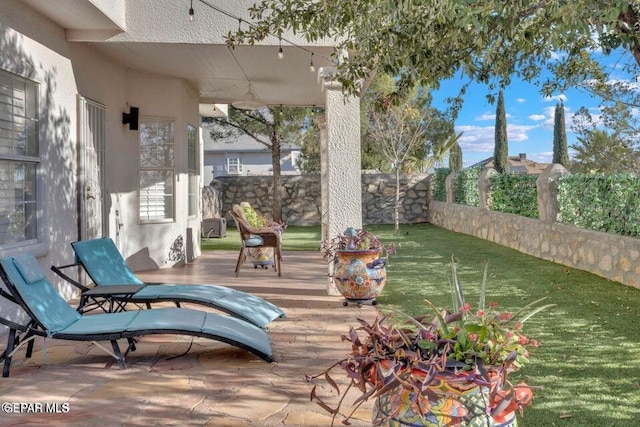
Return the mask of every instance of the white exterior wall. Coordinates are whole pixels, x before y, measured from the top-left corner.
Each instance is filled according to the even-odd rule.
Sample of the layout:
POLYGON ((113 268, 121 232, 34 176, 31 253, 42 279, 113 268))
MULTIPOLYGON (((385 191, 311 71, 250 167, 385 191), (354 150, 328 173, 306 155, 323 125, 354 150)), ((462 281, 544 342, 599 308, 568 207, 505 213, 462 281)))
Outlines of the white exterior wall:
MULTIPOLYGON (((39 243, 34 245, 22 245, 9 249, 0 247, 0 256, 8 256, 23 252, 30 252, 37 256, 50 279, 55 279, 49 268, 52 264, 68 263, 73 260, 70 239, 77 235, 76 176, 73 167, 76 157, 76 130, 77 126, 76 99, 78 88, 74 75, 72 62, 73 50, 64 40, 64 30, 39 15, 26 13, 29 9, 18 1, 7 0, 0 3, 0 68, 39 83, 39 107, 40 111, 39 132, 41 164, 38 168, 37 195, 39 204, 38 217, 38 226, 39 243)), ((0 315, 17 313, 15 306, 0 300, 0 315)), ((61 286, 63 296, 70 297, 74 290, 69 286, 61 286)))
MULTIPOLYGON (((170 255, 179 249, 190 258, 199 255, 199 217, 187 218, 187 123, 199 128, 198 93, 179 79, 138 73, 124 68, 94 51, 90 45, 66 41, 63 29, 16 0, 3 0, 0 4, 0 68, 40 83, 40 159, 38 184, 40 239, 38 245, 22 246, 12 249, 0 248, 0 256, 10 256, 22 252, 30 252, 36 255, 44 269, 65 297, 72 297, 74 289, 60 282, 49 270, 49 266, 67 264, 73 261, 71 242, 79 239, 76 190, 77 156, 77 94, 106 105, 106 168, 105 208, 109 214, 109 235, 116 240, 124 256, 135 270, 168 267, 181 262, 170 255), (174 118, 176 123, 176 212, 175 223, 138 225, 138 132, 129 130, 122 122, 122 112, 129 112, 129 105, 139 107, 141 116, 158 116, 174 118), (117 228, 116 209, 120 215, 118 219, 122 226, 117 228), (185 248, 188 242, 193 242, 192 248, 185 248)), ((0 316, 15 317, 17 309, 4 301, 0 303, 0 316)))
MULTIPOLYGON (((198 102, 197 92, 185 85, 182 80, 170 77, 146 74, 128 70, 125 77, 126 101, 130 106, 138 107, 140 116, 151 116, 175 119, 176 141, 175 221, 169 223, 139 224, 138 217, 138 132, 126 130, 123 138, 114 141, 114 149, 107 148, 107 161, 112 160, 112 174, 109 180, 109 186, 112 202, 110 217, 115 217, 115 209, 120 213, 119 227, 110 233, 117 242, 120 250, 127 256, 130 266, 136 270, 144 270, 168 267, 181 264, 184 260, 180 260, 176 250, 185 250, 187 241, 196 243, 189 249, 199 254, 199 217, 191 220, 187 217, 187 202, 188 176, 186 151, 187 141, 186 126, 190 124, 197 127, 199 123, 198 102)), ((129 110, 125 103, 120 112, 129 110)))

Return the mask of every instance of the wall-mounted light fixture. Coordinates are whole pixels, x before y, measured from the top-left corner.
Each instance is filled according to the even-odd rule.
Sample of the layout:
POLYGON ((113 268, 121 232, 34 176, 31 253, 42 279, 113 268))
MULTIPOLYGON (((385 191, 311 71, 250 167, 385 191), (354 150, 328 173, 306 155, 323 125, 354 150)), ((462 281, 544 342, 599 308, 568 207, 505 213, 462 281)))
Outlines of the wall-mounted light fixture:
POLYGON ((130 113, 123 113, 122 120, 123 125, 129 124, 129 130, 138 130, 139 114, 139 107, 130 107, 130 113))

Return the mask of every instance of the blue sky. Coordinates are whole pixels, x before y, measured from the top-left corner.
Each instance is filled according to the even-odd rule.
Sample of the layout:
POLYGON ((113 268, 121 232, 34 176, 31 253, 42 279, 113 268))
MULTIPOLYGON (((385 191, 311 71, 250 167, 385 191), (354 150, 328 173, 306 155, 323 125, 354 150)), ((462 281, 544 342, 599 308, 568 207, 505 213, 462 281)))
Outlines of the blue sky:
MULTIPOLYGON (((574 144, 576 137, 571 128, 573 114, 582 106, 589 108, 593 115, 597 115, 600 100, 592 96, 583 90, 571 89, 563 93, 554 94, 551 98, 544 98, 538 87, 530 83, 514 80, 505 90, 505 108, 507 116, 507 132, 510 157, 526 152, 528 159, 541 162, 551 162, 553 145, 554 109, 560 98, 564 103, 568 145, 574 144)), ((486 85, 472 84, 466 91, 464 104, 455 123, 457 132, 463 132, 460 142, 463 153, 463 163, 467 166, 492 156, 494 145, 494 131, 496 104, 489 104, 486 98, 488 90, 486 85)), ((457 94, 464 81, 457 78, 442 82, 440 89, 434 93, 434 107, 443 108, 443 104, 440 100, 457 94)), ((614 64, 609 67, 620 67, 621 55, 600 58, 603 64, 614 64)), ((611 78, 629 78, 615 73, 611 78)), ((624 54, 624 61, 632 60, 630 55, 624 54)))

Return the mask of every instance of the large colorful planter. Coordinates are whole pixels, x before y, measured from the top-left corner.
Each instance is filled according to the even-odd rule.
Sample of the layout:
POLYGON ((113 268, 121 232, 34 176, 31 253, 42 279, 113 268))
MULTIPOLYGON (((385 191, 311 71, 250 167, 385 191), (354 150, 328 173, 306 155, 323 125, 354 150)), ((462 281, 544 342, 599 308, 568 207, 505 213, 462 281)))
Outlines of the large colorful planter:
POLYGON ((413 392, 401 386, 382 394, 376 401, 373 413, 373 426, 405 427, 409 426, 420 427, 442 427, 457 426, 480 427, 517 427, 517 422, 515 410, 504 411, 493 417, 487 412, 487 404, 490 400, 489 386, 482 387, 472 382, 456 380, 453 375, 437 375, 433 382, 428 387, 430 397, 424 394, 418 396, 413 392))
POLYGON ((367 303, 376 304, 376 298, 382 291, 386 282, 386 274, 385 261, 379 258, 383 249, 372 249, 370 250, 340 250, 336 251, 336 259, 333 274, 334 283, 345 299, 344 305, 354 302, 358 304, 367 303))
POLYGON ((248 253, 255 268, 261 267, 266 268, 274 265, 274 248, 270 247, 261 247, 259 248, 248 248, 248 253))

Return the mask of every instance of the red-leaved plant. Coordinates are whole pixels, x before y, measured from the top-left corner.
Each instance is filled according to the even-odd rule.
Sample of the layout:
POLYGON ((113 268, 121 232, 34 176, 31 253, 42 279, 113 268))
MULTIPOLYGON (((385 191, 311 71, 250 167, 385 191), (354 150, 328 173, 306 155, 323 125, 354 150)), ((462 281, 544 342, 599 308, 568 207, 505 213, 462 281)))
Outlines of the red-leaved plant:
MULTIPOLYGON (((529 318, 553 304, 538 306, 545 298, 533 302, 513 313, 499 310, 496 302, 485 303, 488 263, 485 267, 480 300, 476 310, 465 301, 453 258, 451 263, 454 301, 452 310, 440 310, 426 300, 431 315, 413 317, 397 311, 369 323, 359 318, 359 328, 351 327, 348 336, 342 336, 342 340, 350 342, 352 349, 348 355, 317 375, 306 376, 308 382, 322 376, 339 394, 343 391, 329 373, 339 366, 351 380, 335 408, 317 395, 315 384, 311 391, 311 398, 336 418, 340 413, 347 391, 355 386, 361 394, 353 403, 354 409, 349 415, 343 415, 345 425, 358 407, 369 398, 375 398, 399 387, 411 390, 416 409, 424 414, 430 407, 429 401, 438 401, 431 385, 445 376, 452 381, 473 383, 488 390, 489 398, 484 409, 487 416, 500 423, 505 415, 530 404, 532 397, 531 387, 523 383, 513 385, 507 376, 529 362, 529 349, 537 347, 538 342, 524 335, 521 327, 529 318)), ((391 407, 391 416, 398 409, 391 407)), ((460 422, 469 421, 461 418, 460 422)))

